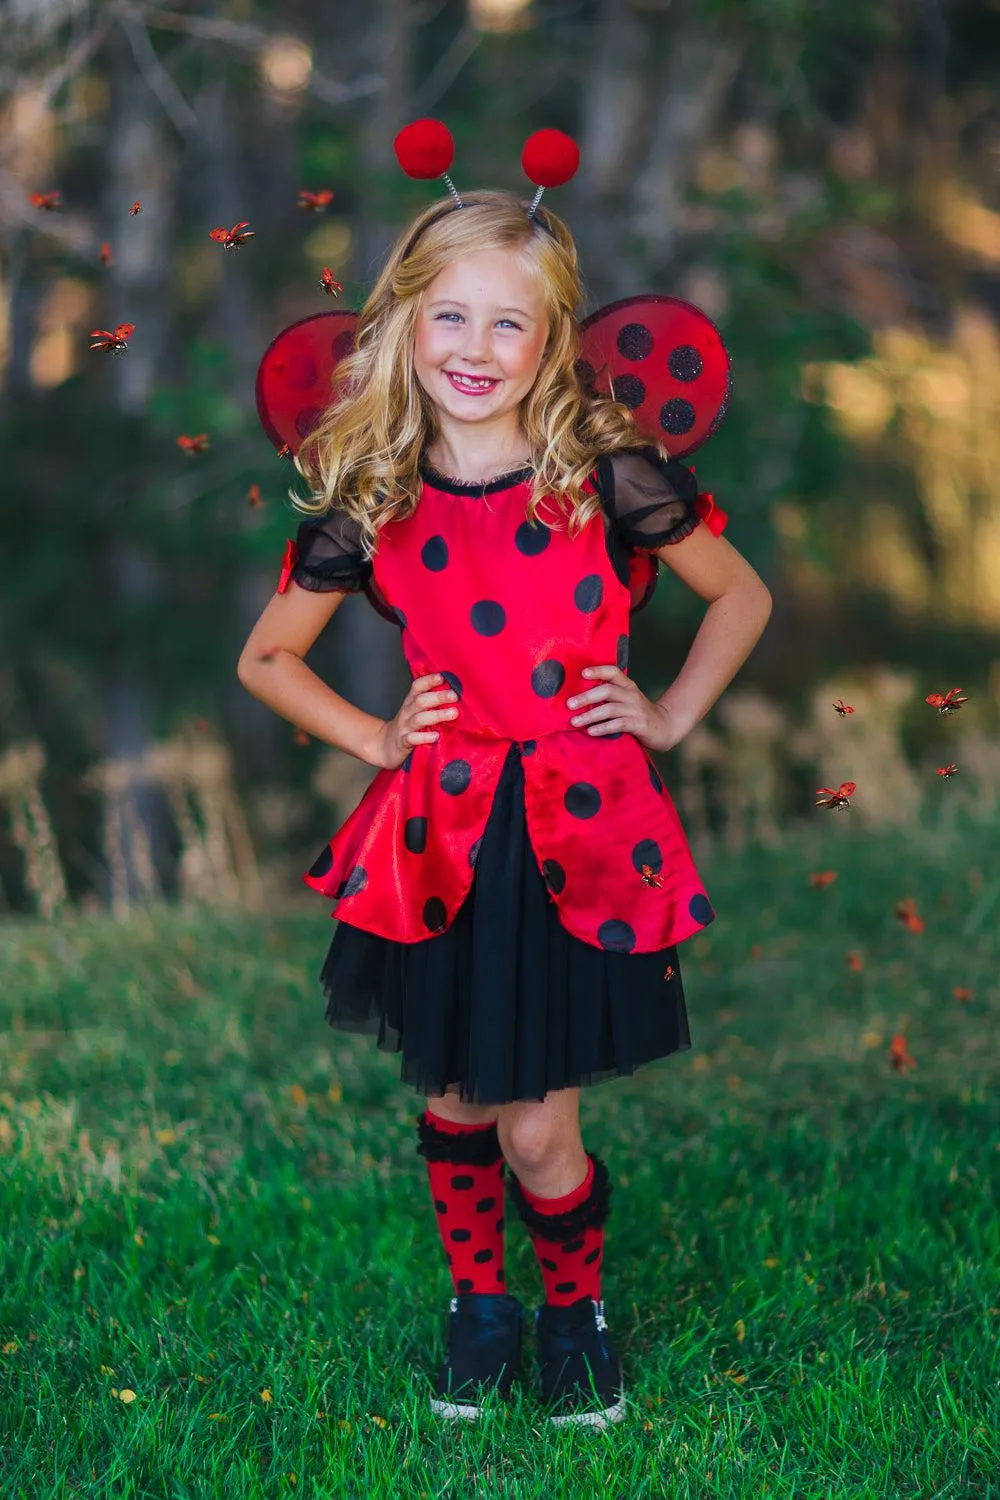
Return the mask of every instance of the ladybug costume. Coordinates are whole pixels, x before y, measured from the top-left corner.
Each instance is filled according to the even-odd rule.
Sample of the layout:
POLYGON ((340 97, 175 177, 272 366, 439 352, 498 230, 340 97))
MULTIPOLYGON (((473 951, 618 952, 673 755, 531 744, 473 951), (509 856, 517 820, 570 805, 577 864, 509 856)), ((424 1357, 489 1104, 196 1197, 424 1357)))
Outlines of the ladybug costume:
MULTIPOLYGON (((332 1027, 378 1035, 379 1049, 402 1054, 402 1080, 432 1096, 457 1085, 464 1101, 493 1105, 631 1073, 646 1062, 691 1047, 676 947, 715 918, 672 800, 647 750, 627 732, 592 734, 571 724, 567 700, 587 689, 584 666, 611 662, 628 669, 630 619, 652 596, 658 573, 657 547, 680 542, 702 522, 719 535, 727 518, 680 460, 718 426, 729 397, 729 362, 717 331, 698 310, 669 298, 649 297, 612 304, 583 324, 583 381, 607 384, 636 413, 637 445, 599 457, 585 489, 599 496, 600 512, 574 537, 550 498, 529 523, 530 467, 477 485, 455 482, 421 459, 421 500, 412 516, 382 525, 374 558, 364 557, 358 524, 341 510, 302 522, 287 544, 278 586, 360 593, 397 628, 412 678, 438 672, 457 695, 457 715, 437 723, 438 740, 413 746, 400 768, 378 770, 358 804, 302 878, 333 903, 337 928, 320 977, 332 1027), (674 455, 666 460, 644 437, 654 437, 674 455)), ((276 446, 296 448, 314 427, 336 361, 352 347, 354 314, 339 311, 295 323, 272 343, 261 365, 256 393, 262 420, 276 446)))

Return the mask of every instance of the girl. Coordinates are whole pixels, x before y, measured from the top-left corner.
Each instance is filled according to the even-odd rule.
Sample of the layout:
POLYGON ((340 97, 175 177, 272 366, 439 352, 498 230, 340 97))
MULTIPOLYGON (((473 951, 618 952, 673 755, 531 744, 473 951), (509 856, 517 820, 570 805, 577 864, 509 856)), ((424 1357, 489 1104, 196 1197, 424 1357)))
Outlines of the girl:
POLYGON ((648 753, 670 749, 705 715, 763 633, 771 595, 736 549, 699 522, 691 471, 640 439, 630 409, 580 381, 579 282, 574 241, 562 220, 509 192, 481 191, 425 209, 399 239, 359 318, 354 352, 338 368, 338 394, 295 461, 314 490, 278 587, 243 648, 238 675, 250 692, 312 736, 379 768, 359 804, 304 878, 337 902, 337 927, 321 974, 332 1027, 375 1034, 379 1049, 402 1054, 402 1079, 428 1097, 416 1124, 438 1226, 454 1284, 446 1357, 431 1405, 440 1416, 476 1419, 491 1388, 508 1395, 520 1353, 524 1308, 504 1287, 504 1182, 534 1244, 546 1295, 535 1316, 543 1395, 554 1421, 605 1424, 624 1415, 622 1370, 605 1322, 600 1277, 611 1184, 605 1163, 582 1146, 579 1091, 691 1046, 676 945, 714 919, 674 809, 648 753), (399 628, 413 683, 394 718, 382 721, 350 705, 309 670, 303 659, 346 594, 360 591, 399 628), (648 699, 627 675, 630 609, 630 560, 644 553, 662 560, 710 606, 681 674, 659 700, 648 699))

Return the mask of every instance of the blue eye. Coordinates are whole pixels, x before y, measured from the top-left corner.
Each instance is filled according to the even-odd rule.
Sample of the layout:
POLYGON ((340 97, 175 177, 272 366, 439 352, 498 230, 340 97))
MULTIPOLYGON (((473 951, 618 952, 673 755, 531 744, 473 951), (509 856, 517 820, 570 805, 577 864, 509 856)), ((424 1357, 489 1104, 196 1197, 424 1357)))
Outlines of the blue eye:
MULTIPOLYGON (((446 313, 435 315, 435 322, 443 319, 460 317, 462 315, 452 312, 446 312, 446 313)), ((505 318, 497 321, 509 324, 516 329, 521 330, 521 325, 517 324, 513 319, 505 318)))

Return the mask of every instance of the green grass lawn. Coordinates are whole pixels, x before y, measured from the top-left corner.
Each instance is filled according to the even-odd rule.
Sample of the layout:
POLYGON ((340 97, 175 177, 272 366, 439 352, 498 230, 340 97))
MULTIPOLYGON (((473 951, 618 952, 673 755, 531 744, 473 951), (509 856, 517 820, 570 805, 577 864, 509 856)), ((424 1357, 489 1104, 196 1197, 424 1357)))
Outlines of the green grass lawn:
MULTIPOLYGON (((330 1031, 316 977, 332 932, 327 903, 312 898, 266 918, 160 908, 125 922, 80 915, 57 924, 8 918, 0 928, 0 1494, 6 1497, 478 1496, 1000 1497, 1000 1054, 1000 829, 971 824, 879 838, 858 834, 846 815, 823 814, 781 849, 698 861, 719 919, 681 949, 694 1049, 583 1093, 583 1141, 606 1160, 615 1186, 601 1283, 631 1402, 626 1422, 605 1432, 548 1429, 533 1398, 534 1351, 529 1342, 515 1399, 477 1425, 439 1423, 426 1408, 427 1380, 442 1356, 451 1286, 413 1125, 422 1102, 370 1040, 330 1031), (924 931, 901 924, 895 902, 913 897, 924 931), (888 1048, 901 1032, 916 1066, 893 1067, 888 1048), (808 875, 827 868, 840 878, 817 890, 808 875)), ((508 1287, 532 1310, 542 1291, 531 1242, 515 1214, 507 1214, 508 1287)))

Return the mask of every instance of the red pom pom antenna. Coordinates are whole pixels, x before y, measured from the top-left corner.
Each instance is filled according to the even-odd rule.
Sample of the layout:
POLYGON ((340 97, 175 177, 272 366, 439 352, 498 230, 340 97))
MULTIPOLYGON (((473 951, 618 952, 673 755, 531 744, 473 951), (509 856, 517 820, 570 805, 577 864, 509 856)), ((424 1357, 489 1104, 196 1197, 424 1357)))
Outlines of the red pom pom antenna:
POLYGON ((528 216, 533 217, 545 188, 560 186, 571 180, 578 170, 580 156, 579 147, 573 138, 556 129, 546 128, 536 132, 526 141, 521 158, 522 167, 529 179, 537 185, 537 191, 528 210, 528 216))
POLYGON ((460 206, 461 200, 448 174, 454 155, 454 141, 450 131, 442 121, 432 118, 423 118, 412 122, 399 131, 394 140, 394 150, 402 169, 409 177, 420 180, 428 180, 441 175, 460 206))

